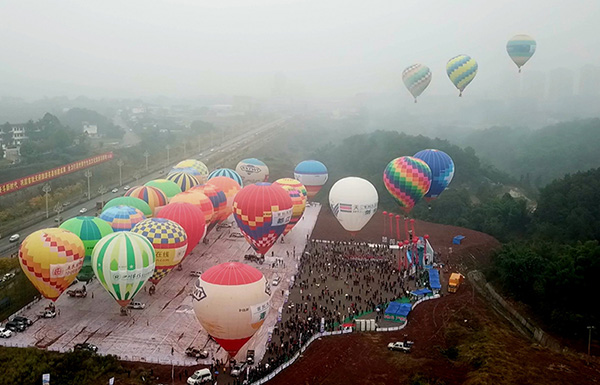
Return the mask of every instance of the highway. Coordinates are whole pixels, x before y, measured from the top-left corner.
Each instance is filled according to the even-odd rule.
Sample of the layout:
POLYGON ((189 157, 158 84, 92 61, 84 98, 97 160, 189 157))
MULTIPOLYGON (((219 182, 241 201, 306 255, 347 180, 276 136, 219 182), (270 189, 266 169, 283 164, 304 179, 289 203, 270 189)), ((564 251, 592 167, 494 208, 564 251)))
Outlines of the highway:
MULTIPOLYGON (((235 138, 227 140, 223 143, 212 148, 206 148, 200 154, 190 155, 189 158, 198 159, 206 163, 209 169, 220 161, 225 157, 229 157, 238 147, 248 144, 250 139, 259 134, 270 129, 279 127, 286 122, 288 118, 281 118, 270 122, 249 128, 247 132, 235 138)), ((108 201, 119 196, 123 196, 125 192, 123 187, 114 186, 110 186, 108 192, 101 196, 92 197, 88 202, 75 207, 66 208, 61 214, 63 221, 76 216, 83 215, 89 215, 94 216, 96 212, 96 201, 108 201), (82 208, 89 210, 83 214, 79 213, 82 208), (118 192, 112 193, 113 188, 118 188, 118 192)), ((18 242, 10 243, 9 238, 13 233, 4 234, 0 242, 0 257, 7 257, 18 250, 18 245, 30 234, 35 231, 45 228, 58 226, 60 224, 55 221, 56 215, 52 215, 47 219, 45 219, 25 229, 19 231, 20 238, 18 242)), ((137 185, 142 185, 151 180, 165 177, 168 170, 161 169, 161 170, 149 174, 142 177, 137 181, 137 185)), ((164 169, 169 169, 181 160, 177 159, 164 169)), ((275 130, 271 134, 278 134, 275 130)))

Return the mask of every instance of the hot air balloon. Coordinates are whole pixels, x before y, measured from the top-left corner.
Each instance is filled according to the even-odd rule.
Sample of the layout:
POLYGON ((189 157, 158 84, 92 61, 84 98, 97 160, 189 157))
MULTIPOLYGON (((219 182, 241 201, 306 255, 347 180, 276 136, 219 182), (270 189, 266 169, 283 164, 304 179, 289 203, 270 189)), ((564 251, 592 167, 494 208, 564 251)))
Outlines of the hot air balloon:
POLYGON ((209 182, 213 178, 221 176, 230 178, 237 182, 241 189, 242 186, 243 188, 243 182, 241 176, 235 171, 231 169, 227 168, 223 168, 212 171, 209 175, 208 178, 209 182))
POLYGON ((467 55, 459 55, 449 60, 446 66, 447 73, 450 79, 457 89, 460 91, 459 96, 462 96, 462 93, 466 87, 474 78, 477 73, 478 65, 476 61, 467 55))
POLYGON ((196 177, 200 184, 206 183, 209 172, 207 166, 203 162, 193 159, 187 159, 176 164, 169 174, 179 172, 184 172, 193 174, 196 177))
POLYGON ((146 183, 145 186, 149 186, 154 187, 162 191, 167 197, 169 199, 178 194, 182 192, 180 187, 175 183, 169 180, 165 179, 156 179, 146 183))
POLYGON ((82 241, 72 232, 58 228, 49 228, 36 231, 27 236, 20 246, 19 253, 19 260, 23 272, 41 294, 46 298, 55 301, 74 280, 79 272, 84 262, 85 252, 85 247, 82 241))
POLYGON ((168 175, 165 179, 172 181, 178 185, 182 191, 182 192, 186 191, 191 188, 200 184, 197 178, 191 174, 184 172, 176 172, 168 175))
POLYGON ((241 348, 256 332, 262 325, 267 315, 269 309, 270 293, 269 285, 264 276, 259 270, 248 265, 236 262, 227 262, 210 268, 201 275, 196 282, 192 297, 194 311, 200 323, 210 336, 233 357, 241 348))
POLYGON ((209 198, 213 206, 214 213, 211 219, 210 228, 209 230, 213 228, 218 222, 223 220, 222 217, 227 208, 227 198, 224 192, 217 187, 210 184, 203 184, 205 185, 200 185, 193 188, 189 191, 200 191, 209 198))
POLYGON ((157 285, 162 278, 183 260, 187 248, 188 240, 184 229, 177 223, 164 218, 151 218, 140 222, 134 226, 131 232, 139 234, 148 239, 154 248, 155 252, 155 269, 154 274, 148 279, 153 285, 157 285))
POLYGON ((337 181, 332 187, 329 194, 329 204, 334 215, 344 229, 348 231, 354 236, 366 225, 377 210, 378 202, 378 195, 374 186, 368 181, 364 179, 356 177, 347 177, 337 181))
POLYGON ((92 255, 92 266, 97 279, 108 292, 122 307, 126 307, 131 300, 153 274, 155 267, 155 252, 151 243, 142 235, 126 231, 109 234, 101 239, 94 248, 92 255))
POLYGON ((93 270, 91 264, 91 255, 94 247, 99 240, 106 235, 114 232, 109 223, 99 218, 88 216, 79 216, 67 220, 60 225, 59 228, 70 231, 82 240, 85 248, 85 257, 82 268, 76 278, 81 281, 89 281, 93 276, 93 270))
POLYGON ((265 163, 255 158, 248 158, 250 159, 245 159, 239 162, 236 167, 236 172, 241 176, 244 186, 256 183, 263 182, 267 182, 269 175, 269 169, 265 163))
POLYGON ((385 169, 383 175, 383 179, 385 187, 396 201, 407 214, 413 207, 428 191, 431 184, 432 176, 430 168, 423 160, 408 156, 404 156, 395 159, 390 162, 385 169))
POLYGON ((432 75, 431 70, 427 66, 420 64, 415 64, 408 67, 403 71, 402 76, 403 81, 406 87, 414 98, 414 102, 417 103, 417 97, 421 95, 423 91, 427 88, 431 81, 432 75))
POLYGON ((507 46, 507 50, 508 54, 513 61, 517 66, 520 74, 521 70, 521 67, 532 57, 536 50, 536 42, 531 36, 524 34, 519 34, 514 36, 508 41, 507 46))
POLYGON ((290 220, 292 215, 292 201, 287 192, 279 186, 261 182, 261 183, 247 185, 234 197, 233 210, 234 217, 242 233, 250 245, 259 253, 263 255, 269 250, 283 232, 290 220))
POLYGON ((290 178, 282 178, 275 181, 272 185, 277 185, 283 188, 289 195, 292 200, 292 216, 289 223, 286 226, 283 233, 285 236, 296 225, 302 216, 305 210, 307 199, 307 192, 305 187, 297 180, 290 178))
POLYGON ((309 199, 314 197, 321 189, 328 179, 328 170, 324 164, 315 160, 306 160, 299 163, 294 170, 294 178, 304 185, 307 191, 307 195, 309 199))
POLYGON ((241 189, 240 185, 234 180, 228 177, 222 176, 218 176, 210 179, 206 184, 212 185, 218 188, 223 191, 227 199, 227 204, 225 208, 222 213, 222 219, 219 220, 223 221, 226 220, 232 212, 232 207, 234 198, 241 189))
POLYGON ((207 227, 211 224, 212 219, 214 215, 214 209, 211 201, 205 194, 200 191, 194 191, 193 189, 188 191, 178 194, 172 198, 170 202, 185 202, 190 203, 195 205, 204 213, 205 223, 207 227))
POLYGON ((146 219, 142 212, 137 209, 130 206, 114 206, 102 212, 99 216, 99 218, 107 222, 115 232, 130 231, 134 225, 143 220, 146 219))
POLYGON ((188 243, 184 257, 190 254, 194 248, 200 241, 204 235, 206 226, 203 212, 198 206, 185 202, 172 202, 160 209, 156 216, 158 218, 165 218, 173 221, 179 224, 185 231, 188 238, 188 243))
POLYGON ((148 204, 153 214, 158 207, 162 207, 168 203, 168 199, 164 192, 160 189, 155 187, 149 186, 137 186, 128 190, 124 195, 140 199, 148 204))
POLYGON ((434 149, 428 149, 417 152, 413 157, 423 160, 430 168, 432 176, 431 181, 431 185, 428 191, 424 196, 425 200, 429 201, 438 197, 449 185, 453 177, 455 169, 453 162, 449 155, 442 151, 434 149))
POLYGON ((114 198, 107 202, 104 206, 102 211, 105 211, 110 208, 116 206, 128 206, 133 207, 139 210, 147 217, 151 217, 153 213, 152 208, 148 204, 148 203, 141 199, 135 197, 129 196, 120 197, 114 198))

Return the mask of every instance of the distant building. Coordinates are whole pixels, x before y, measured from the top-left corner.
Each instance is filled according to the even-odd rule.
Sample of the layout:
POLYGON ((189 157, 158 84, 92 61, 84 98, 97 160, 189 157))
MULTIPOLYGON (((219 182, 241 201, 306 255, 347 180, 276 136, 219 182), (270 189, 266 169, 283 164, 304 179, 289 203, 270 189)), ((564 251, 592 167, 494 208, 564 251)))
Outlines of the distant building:
POLYGON ((11 146, 20 146, 23 141, 27 138, 25 126, 24 124, 9 124, 8 127, 6 125, 0 126, 0 131, 2 131, 2 135, 0 135, 0 143, 4 149, 11 146))
POLYGON ((585 65, 581 70, 580 74, 579 89, 579 95, 584 96, 596 96, 600 95, 600 67, 593 65, 585 65))
POLYGON ((83 132, 87 134, 90 138, 97 138, 98 136, 98 130, 97 125, 93 124, 89 124, 88 122, 83 122, 83 132))

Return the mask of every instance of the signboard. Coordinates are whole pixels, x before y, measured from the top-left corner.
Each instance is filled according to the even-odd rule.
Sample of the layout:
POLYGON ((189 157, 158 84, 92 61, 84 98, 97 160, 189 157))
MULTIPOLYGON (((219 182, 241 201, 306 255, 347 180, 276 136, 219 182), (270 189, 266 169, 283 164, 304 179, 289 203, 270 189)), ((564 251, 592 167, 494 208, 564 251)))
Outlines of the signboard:
POLYGON ((50 383, 50 374, 48 373, 42 375, 42 384, 45 385, 49 385, 50 383))
POLYGON ((108 152, 99 155, 78 161, 61 166, 35 174, 30 175, 19 179, 0 184, 0 196, 20 190, 46 181, 97 165, 113 159, 113 152, 108 152))

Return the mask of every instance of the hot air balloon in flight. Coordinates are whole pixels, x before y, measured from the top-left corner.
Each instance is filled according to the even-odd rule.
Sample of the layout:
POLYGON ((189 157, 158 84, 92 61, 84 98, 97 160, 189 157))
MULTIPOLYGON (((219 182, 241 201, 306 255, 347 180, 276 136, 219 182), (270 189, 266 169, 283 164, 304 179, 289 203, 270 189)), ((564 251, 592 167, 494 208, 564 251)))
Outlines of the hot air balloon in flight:
POLYGON ((174 182, 181 188, 182 192, 186 191, 191 188, 200 184, 197 178, 190 174, 186 172, 176 172, 168 175, 166 179, 174 182))
POLYGON ((275 181, 273 184, 282 187, 289 195, 292 200, 292 216, 289 223, 286 226, 282 235, 288 234, 298 222, 302 216, 305 210, 307 199, 307 192, 305 187, 297 180, 290 178, 282 178, 275 181))
POLYGON ((247 186, 251 184, 262 182, 267 182, 269 175, 269 169, 265 163, 255 158, 248 158, 250 159, 245 159, 239 162, 236 167, 236 172, 241 176, 244 186, 247 186))
POLYGON ((168 203, 168 199, 164 192, 160 189, 155 187, 149 186, 135 186, 127 191, 124 196, 132 197, 140 199, 148 204, 153 214, 158 207, 162 207, 168 203))
POLYGON ((197 280, 192 295, 193 308, 197 318, 202 326, 213 339, 233 357, 263 324, 269 310, 270 292, 269 284, 262 273, 254 267, 238 262, 227 262, 207 269, 197 280))
POLYGON ((385 169, 383 175, 383 179, 385 187, 396 201, 406 213, 410 212, 415 204, 427 193, 431 185, 432 175, 429 166, 423 160, 408 156, 404 156, 395 159, 390 162, 385 169))
POLYGON ((107 222, 115 232, 126 231, 130 231, 134 225, 143 220, 146 219, 142 212, 135 208, 130 206, 113 206, 102 212, 99 216, 99 218, 107 222))
POLYGON ((145 186, 149 186, 154 187, 158 189, 164 193, 168 199, 169 199, 178 194, 182 192, 180 187, 172 181, 165 179, 156 179, 146 183, 145 186))
POLYGON ((120 306, 125 307, 153 274, 155 267, 155 252, 151 243, 142 235, 127 231, 112 233, 102 238, 95 246, 92 255, 92 265, 95 274, 101 284, 116 301, 120 306))
POLYGON ((40 293, 46 298, 55 301, 74 280, 79 272, 84 262, 85 254, 85 247, 82 241, 72 232, 58 228, 49 228, 36 231, 27 236, 20 246, 19 251, 19 262, 24 273, 40 293))
MULTIPOLYGON (((197 190, 192 189, 185 192, 180 193, 173 197, 170 201, 171 203, 180 202, 185 202, 193 204, 197 206, 203 213, 205 219, 205 223, 207 227, 211 224, 214 214, 214 210, 213 205, 210 199, 202 192, 197 190)), ((205 231, 205 235, 206 233, 209 231, 205 231)))
POLYGON ((459 91, 459 96, 462 96, 462 93, 468 84, 473 80, 477 73, 478 65, 476 61, 467 55, 458 55, 448 61, 446 68, 448 76, 452 82, 459 91))
POLYGON ((91 263, 91 257, 93 249, 97 242, 103 237, 114 232, 109 223, 99 218, 88 216, 79 216, 67 220, 60 225, 59 228, 70 231, 82 240, 85 248, 85 257, 82 268, 76 278, 81 281, 89 281, 94 275, 91 263))
POLYGON ((234 180, 228 177, 222 176, 218 176, 210 179, 206 184, 212 185, 223 191, 227 199, 227 203, 225 208, 222 213, 222 218, 219 220, 224 221, 231 215, 232 211, 233 201, 236 195, 241 189, 240 185, 234 180))
POLYGON ((290 220, 292 215, 292 201, 287 192, 279 186, 275 186, 269 183, 258 183, 248 185, 241 190, 235 197, 233 205, 233 211, 234 217, 238 226, 248 242, 257 252, 263 255, 269 250, 283 232, 290 220))
POLYGON ((417 152, 413 157, 423 160, 429 166, 432 175, 431 180, 431 185, 428 191, 424 196, 426 201, 430 201, 438 197, 449 185, 454 175, 455 168, 454 163, 449 155, 442 151, 434 149, 428 149, 417 152))
POLYGON ((101 211, 105 211, 110 208, 116 206, 128 206, 133 207, 139 210, 147 217, 151 217, 153 213, 151 208, 148 203, 141 199, 135 197, 129 196, 120 197, 114 198, 107 202, 101 211))
POLYGON ((378 202, 378 195, 374 186, 368 181, 364 179, 356 177, 347 177, 337 181, 332 187, 329 194, 329 201, 330 207, 334 215, 344 229, 348 231, 354 236, 366 225, 377 210, 378 202))
POLYGON ((170 174, 178 172, 183 172, 190 173, 196 177, 200 184, 206 183, 209 172, 207 166, 203 162, 193 159, 188 159, 178 163, 174 167, 169 173, 170 174))
POLYGON ((521 70, 521 67, 532 57, 536 50, 537 45, 535 40, 531 36, 524 34, 519 34, 514 36, 508 41, 507 46, 507 50, 508 54, 513 61, 517 66, 520 74, 521 70))
POLYGON ((194 248, 200 241, 204 235, 206 227, 204 215, 201 209, 195 205, 185 202, 172 202, 160 209, 155 217, 168 219, 180 225, 185 231, 188 238, 188 243, 184 257, 190 254, 194 248))
POLYGON ((421 95, 423 91, 427 88, 430 83, 432 78, 432 74, 430 70, 427 66, 420 64, 415 64, 408 67, 403 71, 402 76, 403 81, 406 87, 414 98, 414 102, 417 103, 417 97, 421 95))
POLYGON ((213 178, 221 176, 230 178, 237 182, 239 184, 240 188, 243 187, 243 182, 241 176, 235 171, 231 169, 227 168, 223 168, 212 171, 209 175, 208 178, 209 182, 213 178))
POLYGON ((321 189, 328 179, 328 170, 324 164, 315 160, 306 160, 299 163, 294 170, 294 178, 304 185, 307 191, 307 195, 309 199, 313 198, 321 189))
POLYGON ((151 218, 140 222, 134 226, 131 232, 139 234, 148 239, 154 248, 155 252, 155 269, 154 274, 148 279, 153 285, 157 285, 162 278, 183 260, 187 248, 188 240, 184 229, 177 223, 164 218, 151 218))

